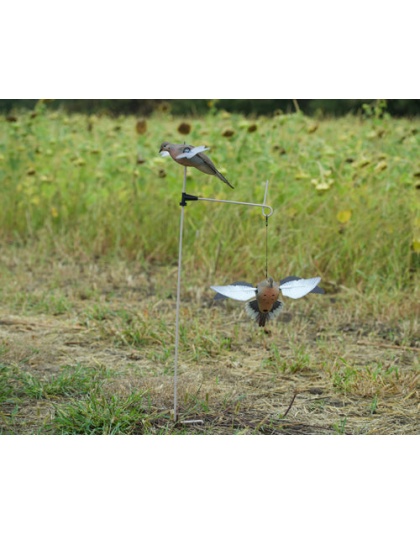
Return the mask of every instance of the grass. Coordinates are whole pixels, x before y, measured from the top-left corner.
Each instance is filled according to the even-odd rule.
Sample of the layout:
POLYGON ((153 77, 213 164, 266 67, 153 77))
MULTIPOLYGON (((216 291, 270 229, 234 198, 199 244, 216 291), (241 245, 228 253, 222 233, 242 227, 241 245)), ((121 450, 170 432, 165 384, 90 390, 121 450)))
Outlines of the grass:
POLYGON ((109 435, 133 433, 136 428, 143 420, 142 416, 143 412, 143 395, 140 393, 130 395, 126 398, 122 398, 115 396, 107 396, 99 395, 94 392, 85 399, 68 403, 62 407, 58 406, 56 409, 53 420, 48 429, 57 434, 85 434, 89 435, 104 434, 109 435))
MULTIPOLYGON (((240 303, 212 303, 211 295, 198 299, 187 294, 182 304, 182 339, 180 347, 178 400, 179 423, 172 421, 173 395, 173 344, 175 303, 173 297, 164 301, 155 294, 139 301, 138 294, 146 291, 148 280, 142 278, 142 269, 133 265, 132 273, 137 291, 126 286, 126 271, 112 264, 103 271, 112 274, 113 296, 108 298, 108 286, 104 283, 98 296, 80 298, 79 286, 86 282, 74 266, 62 287, 74 305, 62 315, 39 314, 37 310, 26 310, 24 314, 3 301, 1 307, 0 433, 75 434, 192 434, 309 434, 417 434, 420 430, 418 417, 420 342, 416 320, 408 327, 405 319, 391 323, 386 316, 368 317, 350 306, 352 299, 342 295, 309 298, 295 302, 288 301, 286 314, 266 333, 249 322, 240 303), (145 328, 142 343, 132 342, 140 328, 145 328), (128 332, 124 343, 120 332, 128 332), (75 294, 68 290, 75 284, 75 294)), ((167 267, 155 268, 154 276, 163 283, 176 284, 176 272, 168 277, 167 267)), ((29 274, 23 262, 14 274, 15 283, 24 286, 29 274)), ((57 265, 53 263, 44 274, 48 279, 54 278, 57 265)))
MULTIPOLYGON (((276 211, 269 224, 270 268, 276 272, 315 272, 336 284, 376 293, 378 288, 404 290, 413 284, 413 268, 418 268, 417 245, 419 236, 418 161, 418 136, 413 121, 373 117, 363 119, 351 117, 322 121, 313 130, 313 121, 298 113, 255 120, 256 131, 249 131, 250 122, 237 115, 220 114, 190 121, 191 132, 185 140, 194 144, 205 142, 212 147, 211 155, 236 186, 232 193, 219 180, 191 171, 187 191, 207 196, 261 202, 265 180, 270 180, 269 201, 276 211), (228 126, 235 133, 230 137, 222 137, 228 126)), ((181 140, 176 130, 179 121, 167 115, 157 115, 151 118, 145 135, 136 134, 134 118, 113 119, 101 117, 68 116, 49 112, 42 106, 34 118, 29 112, 19 115, 17 122, 2 122, 0 133, 2 160, 1 180, 4 188, 0 225, 3 239, 20 246, 35 239, 45 252, 92 257, 116 256, 143 262, 173 263, 177 255, 178 230, 177 225, 182 169, 170 159, 158 157, 158 150, 162 139, 181 140), (137 164, 139 153, 143 164, 137 164)), ((230 206, 191 204, 187 209, 185 259, 186 265, 206 275, 255 277, 264 268, 264 222, 259 211, 230 206)))
POLYGON ((296 114, 251 120, 221 112, 198 118, 186 118, 192 133, 180 136, 176 129, 181 121, 161 112, 149 118, 145 134, 136 133, 136 118, 85 117, 51 112, 42 104, 35 115, 19 113, 15 122, 0 121, 0 179, 4 193, 0 198, 0 434, 242 434, 415 434, 419 432, 419 249, 420 215, 418 149, 418 122, 377 114, 318 121, 296 114), (250 323, 239 302, 213 302, 209 285, 241 279, 256 283, 265 276, 265 222, 260 210, 193 202, 186 207, 182 289, 179 376, 179 422, 173 423, 173 355, 181 167, 156 155, 162 140, 180 141, 211 145, 210 156, 236 188, 232 191, 216 178, 190 171, 187 191, 202 196, 261 202, 266 178, 270 181, 268 200, 275 210, 268 227, 269 272, 277 279, 290 274, 321 276, 326 295, 285 302, 285 311, 267 333, 250 323))

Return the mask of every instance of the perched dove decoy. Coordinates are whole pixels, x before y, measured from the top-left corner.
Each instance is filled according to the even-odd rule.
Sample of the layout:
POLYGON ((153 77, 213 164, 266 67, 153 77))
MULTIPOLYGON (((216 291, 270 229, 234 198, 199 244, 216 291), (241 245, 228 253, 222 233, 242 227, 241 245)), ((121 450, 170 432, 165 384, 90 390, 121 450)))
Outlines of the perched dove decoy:
POLYGON ((261 282, 255 287, 248 283, 244 282, 236 282, 227 286, 210 286, 217 294, 214 299, 230 298, 241 301, 247 301, 256 296, 256 300, 247 303, 245 308, 248 315, 257 322, 259 326, 264 327, 267 321, 271 320, 278 316, 282 310, 283 304, 278 298, 281 290, 282 295, 294 299, 298 299, 310 293, 325 293, 322 288, 317 287, 322 278, 318 277, 305 279, 294 276, 290 276, 281 280, 279 284, 275 283, 271 277, 261 282))
POLYGON ((181 165, 188 167, 194 167, 206 174, 214 175, 233 189, 234 187, 229 182, 216 168, 214 164, 208 156, 202 153, 210 148, 203 146, 194 147, 192 145, 176 144, 165 142, 160 146, 160 155, 165 157, 170 155, 174 161, 181 165))

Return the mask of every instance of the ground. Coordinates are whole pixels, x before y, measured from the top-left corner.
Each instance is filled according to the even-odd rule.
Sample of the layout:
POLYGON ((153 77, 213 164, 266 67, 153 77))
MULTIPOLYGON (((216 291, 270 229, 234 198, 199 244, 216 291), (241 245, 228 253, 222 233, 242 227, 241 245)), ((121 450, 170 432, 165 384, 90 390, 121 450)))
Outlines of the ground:
POLYGON ((55 260, 35 266, 16 254, 6 259, 9 276, 5 271, 0 314, 0 346, 3 393, 0 406, 0 432, 16 434, 51 433, 314 434, 418 434, 420 430, 419 405, 420 400, 419 375, 420 336, 416 319, 372 318, 358 312, 354 302, 358 296, 326 287, 326 295, 310 295, 298 301, 285 300, 285 312, 265 331, 252 323, 243 310, 243 304, 231 301, 215 302, 208 283, 198 287, 189 279, 183 281, 177 395, 177 424, 173 420, 174 396, 174 346, 177 266, 152 266, 146 269, 120 262, 109 264, 55 260))

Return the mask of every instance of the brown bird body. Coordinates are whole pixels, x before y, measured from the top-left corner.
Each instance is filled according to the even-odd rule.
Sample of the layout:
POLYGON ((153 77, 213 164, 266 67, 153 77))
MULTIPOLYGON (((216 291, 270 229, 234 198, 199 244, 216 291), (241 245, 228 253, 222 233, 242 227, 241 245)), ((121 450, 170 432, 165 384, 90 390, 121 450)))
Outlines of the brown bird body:
POLYGON ((270 320, 275 317, 280 313, 283 306, 282 302, 278 300, 280 292, 279 284, 273 282, 273 278, 269 277, 269 278, 259 283, 256 289, 256 300, 247 303, 246 310, 249 316, 257 321, 261 327, 265 326, 267 320, 270 320))
POLYGON ((208 148, 202 147, 198 147, 200 151, 196 153, 191 157, 187 155, 196 149, 198 148, 190 145, 176 144, 165 142, 160 146, 160 154, 167 152, 175 162, 186 167, 194 167, 204 173, 207 174, 216 176, 230 187, 234 188, 229 182, 217 169, 212 161, 207 155, 202 152, 208 148), (185 158, 182 154, 186 154, 185 158))

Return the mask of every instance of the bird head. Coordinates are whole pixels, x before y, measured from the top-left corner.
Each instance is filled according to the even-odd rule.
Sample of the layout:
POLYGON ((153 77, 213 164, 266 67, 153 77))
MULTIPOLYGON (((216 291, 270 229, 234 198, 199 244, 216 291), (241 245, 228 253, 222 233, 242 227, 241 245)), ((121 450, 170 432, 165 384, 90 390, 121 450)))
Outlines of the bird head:
POLYGON ((169 155, 170 147, 171 146, 169 142, 163 142, 161 145, 159 153, 160 155, 165 156, 169 155))

